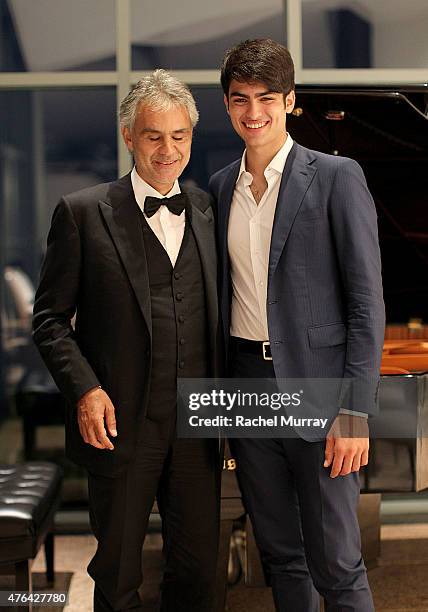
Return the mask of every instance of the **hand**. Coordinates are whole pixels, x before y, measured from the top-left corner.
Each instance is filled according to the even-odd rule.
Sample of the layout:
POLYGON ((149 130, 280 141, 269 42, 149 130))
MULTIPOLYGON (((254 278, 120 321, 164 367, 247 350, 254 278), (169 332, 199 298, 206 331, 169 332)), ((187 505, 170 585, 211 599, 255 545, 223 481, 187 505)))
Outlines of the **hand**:
POLYGON ((115 409, 109 397, 105 391, 98 387, 90 390, 84 394, 77 404, 77 414, 79 429, 82 436, 85 442, 99 449, 106 449, 113 450, 114 446, 107 436, 104 421, 111 436, 116 437, 117 435, 115 415, 115 409))
POLYGON ((344 414, 339 414, 334 421, 327 436, 326 442, 324 467, 332 466, 330 477, 335 479, 338 475, 345 476, 352 472, 358 472, 360 468, 368 464, 369 442, 369 432, 367 418, 344 414))

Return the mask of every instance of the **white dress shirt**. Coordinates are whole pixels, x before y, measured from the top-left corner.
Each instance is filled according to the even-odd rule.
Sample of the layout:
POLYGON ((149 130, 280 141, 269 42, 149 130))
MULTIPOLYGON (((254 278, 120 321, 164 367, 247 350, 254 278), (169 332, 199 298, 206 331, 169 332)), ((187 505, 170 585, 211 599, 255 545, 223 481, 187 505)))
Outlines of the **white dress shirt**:
POLYGON ((292 138, 289 134, 284 144, 265 169, 264 173, 268 186, 258 205, 250 189, 253 177, 246 169, 246 152, 244 151, 231 205, 228 229, 228 248, 230 261, 232 288, 231 321, 230 332, 232 336, 253 340, 262 341, 268 340, 267 311, 266 307, 269 253, 274 218, 281 179, 287 158, 293 144, 292 138))
POLYGON ((147 217, 144 212, 144 201, 147 196, 151 196, 159 198, 169 197, 181 193, 177 179, 171 190, 164 196, 157 191, 141 178, 134 165, 131 175, 131 181, 136 201, 143 213, 147 222, 167 253, 174 268, 184 235, 185 223, 185 210, 179 215, 172 214, 165 205, 161 205, 158 211, 152 217, 147 217))

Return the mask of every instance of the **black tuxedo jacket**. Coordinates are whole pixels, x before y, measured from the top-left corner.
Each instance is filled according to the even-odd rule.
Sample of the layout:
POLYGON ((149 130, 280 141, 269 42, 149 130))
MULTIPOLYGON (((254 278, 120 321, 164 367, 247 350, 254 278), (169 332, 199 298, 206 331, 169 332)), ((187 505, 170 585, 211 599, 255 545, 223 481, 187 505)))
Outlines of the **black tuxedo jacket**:
MULTIPOLYGON (((33 337, 58 387, 69 403, 66 426, 66 451, 70 458, 95 473, 114 476, 127 464, 133 452, 138 424, 146 409, 151 368, 151 305, 147 265, 139 217, 140 211, 134 197, 129 174, 119 180, 85 189, 62 198, 54 212, 39 287, 36 294, 33 323, 33 337), (114 440, 115 451, 101 450, 83 442, 77 423, 76 403, 85 392, 100 384, 109 395, 115 407, 118 435, 114 440), (74 330, 71 321, 76 313, 74 330)), ((199 251, 204 278, 208 319, 208 334, 212 368, 211 375, 215 376, 218 357, 218 310, 216 284, 217 276, 214 227, 210 196, 198 188, 182 188, 191 203, 191 222, 199 251)))

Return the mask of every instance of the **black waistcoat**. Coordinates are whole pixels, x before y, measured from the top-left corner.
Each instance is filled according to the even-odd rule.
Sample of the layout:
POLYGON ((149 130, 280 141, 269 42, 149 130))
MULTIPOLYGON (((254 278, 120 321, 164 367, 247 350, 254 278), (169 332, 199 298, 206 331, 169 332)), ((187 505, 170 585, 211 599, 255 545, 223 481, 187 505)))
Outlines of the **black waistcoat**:
POLYGON ((147 416, 156 421, 164 420, 175 414, 177 385, 176 381, 178 377, 198 378, 208 376, 208 368, 207 357, 208 351, 206 307, 203 275, 198 249, 190 224, 186 218, 185 233, 174 269, 167 253, 148 224, 143 215, 141 216, 144 244, 148 268, 151 302, 152 332, 152 365, 147 416))

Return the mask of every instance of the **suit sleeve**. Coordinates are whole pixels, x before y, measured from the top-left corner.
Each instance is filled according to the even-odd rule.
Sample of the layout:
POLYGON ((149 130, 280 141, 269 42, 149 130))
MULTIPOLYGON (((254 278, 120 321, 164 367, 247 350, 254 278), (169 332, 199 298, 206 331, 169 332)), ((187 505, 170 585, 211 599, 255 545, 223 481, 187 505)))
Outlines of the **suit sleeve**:
POLYGON ((355 161, 348 159, 339 163, 333 183, 330 201, 330 215, 346 302, 347 332, 347 347, 343 391, 340 405, 343 409, 367 413, 373 416, 377 411, 377 398, 381 357, 384 338, 385 316, 382 287, 380 254, 377 229, 377 216, 373 200, 367 186, 362 169, 355 161))
POLYGON ((47 242, 47 251, 42 267, 39 286, 36 293, 33 316, 33 338, 60 391, 70 403, 76 403, 86 391, 100 384, 90 365, 80 351, 71 322, 75 313, 79 288, 81 264, 81 242, 78 228, 69 205, 63 198, 54 211, 47 242))

